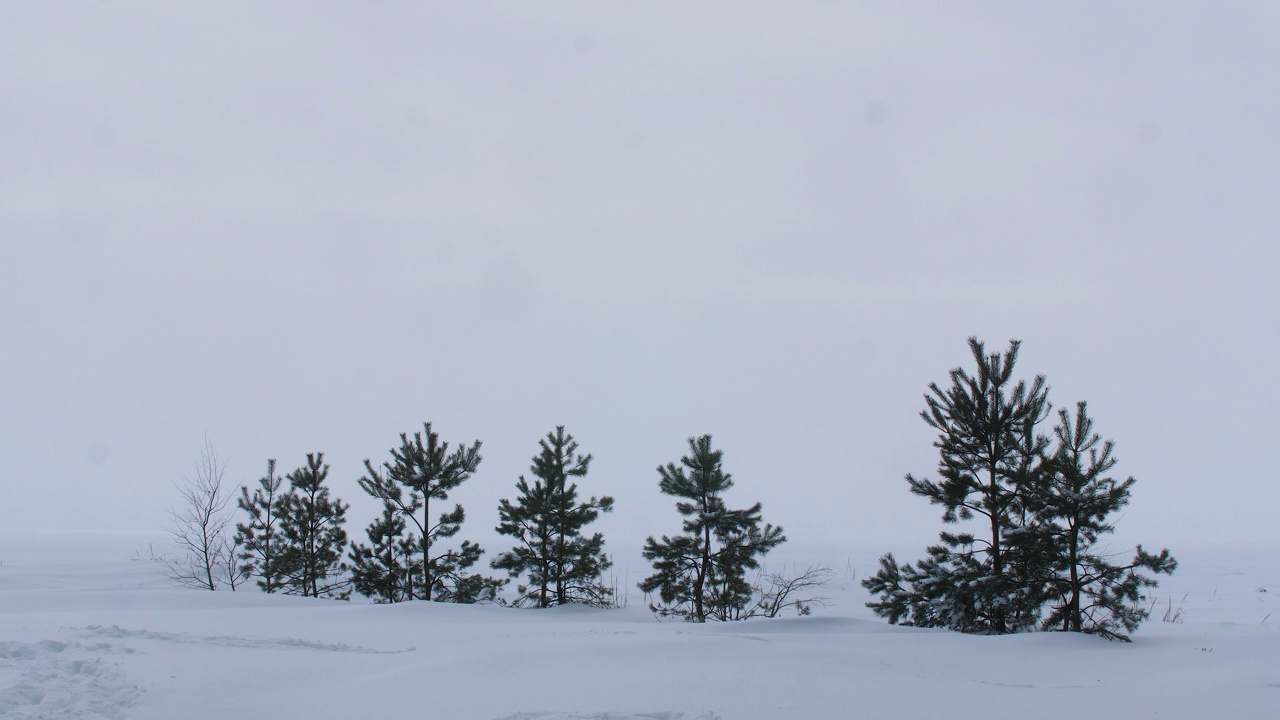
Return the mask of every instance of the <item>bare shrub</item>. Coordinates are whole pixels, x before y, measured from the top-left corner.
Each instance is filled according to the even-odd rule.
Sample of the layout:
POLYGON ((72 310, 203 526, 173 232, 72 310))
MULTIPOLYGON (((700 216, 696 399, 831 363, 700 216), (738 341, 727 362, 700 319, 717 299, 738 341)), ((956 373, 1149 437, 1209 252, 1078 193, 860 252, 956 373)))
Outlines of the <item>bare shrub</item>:
POLYGON ((803 616, 811 614, 813 606, 825 607, 828 598, 818 593, 829 585, 835 574, 832 569, 822 564, 809 565, 803 572, 798 572, 798 566, 793 566, 794 570, 788 574, 785 564, 781 572, 770 572, 764 569, 759 572, 754 587, 754 602, 742 617, 756 616, 774 618, 789 608, 794 608, 797 614, 803 616))
POLYGON ((171 579, 186 587, 215 591, 221 583, 234 590, 244 577, 236 566, 236 544, 229 536, 230 517, 227 510, 231 496, 222 488, 226 462, 219 459, 210 441, 206 437, 194 476, 185 476, 174 484, 180 495, 179 504, 171 510, 170 520, 165 528, 177 546, 175 556, 163 558, 171 579))

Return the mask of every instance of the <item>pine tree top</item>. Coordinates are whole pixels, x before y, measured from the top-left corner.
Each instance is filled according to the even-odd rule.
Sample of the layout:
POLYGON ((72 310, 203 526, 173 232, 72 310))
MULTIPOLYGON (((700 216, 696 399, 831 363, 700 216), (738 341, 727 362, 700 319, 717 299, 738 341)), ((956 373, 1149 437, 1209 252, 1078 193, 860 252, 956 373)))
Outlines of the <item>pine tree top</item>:
POLYGON ((677 505, 681 513, 687 515, 706 510, 715 504, 715 497, 733 486, 732 476, 722 470, 723 451, 711 449, 712 437, 707 434, 687 439, 691 454, 681 458, 681 468, 672 463, 657 468, 660 475, 659 489, 665 494, 695 500, 693 504, 681 503, 677 505))
POLYGON ((385 477, 366 459, 365 464, 369 474, 359 482, 369 494, 386 499, 399 500, 399 487, 407 488, 425 498, 445 500, 448 493, 473 475, 482 459, 479 451, 482 444, 478 439, 470 446, 460 446, 450 453, 449 443, 440 441, 430 422, 424 422, 424 432, 415 432, 411 439, 408 433, 400 433, 401 446, 391 450, 392 460, 384 463, 385 477))

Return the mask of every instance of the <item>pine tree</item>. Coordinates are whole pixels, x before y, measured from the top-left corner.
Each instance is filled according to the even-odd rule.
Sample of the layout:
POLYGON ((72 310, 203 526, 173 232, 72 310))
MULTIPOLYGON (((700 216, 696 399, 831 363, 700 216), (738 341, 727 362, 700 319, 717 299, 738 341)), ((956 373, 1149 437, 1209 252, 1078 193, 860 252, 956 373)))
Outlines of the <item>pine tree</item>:
POLYGON ((481 460, 479 440, 469 447, 462 446, 450 454, 447 443, 441 443, 429 423, 424 423, 424 433, 415 433, 412 440, 402 432, 400 449, 392 449, 392 462, 384 463, 385 475, 374 468, 369 460, 364 461, 368 473, 358 482, 365 491, 392 507, 406 523, 416 529, 419 546, 409 562, 414 566, 408 576, 412 581, 406 589, 407 598, 455 602, 472 602, 492 598, 505 581, 470 574, 466 571, 476 563, 484 552, 480 546, 465 540, 457 550, 451 549, 435 554, 433 548, 439 541, 457 535, 466 515, 461 505, 441 514, 433 525, 431 518, 433 500, 445 501, 451 491, 473 475, 481 460))
POLYGON ((514 505, 504 498, 499 503, 500 524, 496 528, 497 533, 515 536, 521 544, 501 554, 490 563, 494 569, 507 571, 513 578, 527 572, 528 584, 518 584, 515 604, 519 606, 531 603, 538 607, 549 607, 553 602, 553 571, 551 549, 555 542, 555 530, 550 516, 551 490, 546 483, 537 480, 532 487, 521 475, 516 484, 518 499, 514 505))
POLYGON ((415 566, 413 559, 420 546, 415 535, 405 533, 405 521, 395 506, 385 502, 382 515, 365 530, 371 545, 354 544, 350 554, 352 583, 355 590, 379 603, 400 602, 411 598, 414 586, 421 585, 420 566, 415 566))
POLYGON ((1128 504, 1134 477, 1120 482, 1106 475, 1116 464, 1113 441, 1102 442, 1087 411, 1087 403, 1078 402, 1074 421, 1067 410, 1059 410, 1059 423, 1054 431, 1057 441, 1050 479, 1035 497, 1035 512, 1056 552, 1050 560, 1052 576, 1047 584, 1056 599, 1042 625, 1047 629, 1089 633, 1125 641, 1149 612, 1142 606, 1143 590, 1158 583, 1144 572, 1170 574, 1178 565, 1166 549, 1153 556, 1138 546, 1130 563, 1117 565, 1097 550, 1099 539, 1115 530, 1107 518, 1128 504))
POLYGON ((344 527, 347 506, 340 501, 331 499, 329 490, 324 484, 330 467, 323 463, 323 453, 308 453, 306 465, 289 473, 290 490, 287 501, 281 505, 280 519, 282 536, 285 540, 284 564, 289 573, 285 583, 286 594, 345 599, 349 596, 349 581, 345 576, 347 565, 341 560, 348 540, 344 527))
POLYGON ((539 441, 541 452, 532 459, 531 473, 537 478, 531 487, 522 475, 516 485, 518 496, 514 503, 506 499, 500 500, 498 533, 515 537, 519 544, 491 562, 493 568, 507 571, 513 578, 528 573, 529 585, 518 585, 519 603, 532 603, 539 607, 575 603, 603 606, 609 604, 613 591, 599 582, 600 573, 612 565, 603 551, 604 539, 600 532, 585 537, 582 530, 603 512, 612 512, 613 499, 607 496, 579 502, 576 484, 568 480, 586 476, 592 456, 577 455, 578 443, 559 425, 554 431, 539 441))
POLYGON ((905 476, 912 492, 944 507, 943 522, 952 523, 983 517, 983 534, 941 532, 941 544, 928 548, 929 558, 918 566, 896 566, 891 557, 881 558, 881 573, 863 581, 864 586, 885 599, 867 605, 892 620, 906 617, 911 624, 948 627, 969 632, 1008 633, 1034 625, 1043 599, 1034 580, 1042 573, 1043 536, 1036 533, 1025 498, 1044 480, 1047 439, 1034 431, 1049 411, 1045 378, 1037 375, 1029 387, 1024 381, 1012 382, 1020 342, 1013 340, 1004 355, 987 355, 983 344, 971 336, 968 344, 978 367, 975 376, 958 367, 950 372, 952 385, 945 391, 934 382, 925 398, 927 406, 920 416, 938 432, 940 482, 905 476))
POLYGON ((1100 538, 1114 531, 1107 517, 1128 504, 1133 478, 1118 482, 1106 475, 1115 465, 1112 442, 1102 443, 1082 401, 1073 419, 1067 410, 1058 411, 1059 423, 1053 432, 1056 446, 1036 428, 1050 412, 1042 375, 1029 386, 1020 381, 1008 391, 1019 344, 1013 341, 1004 356, 986 356, 981 343, 970 337, 970 347, 980 367, 976 378, 959 369, 951 371, 953 386, 945 393, 932 384, 924 419, 941 433, 935 445, 940 449, 942 483, 906 476, 912 491, 944 506, 943 521, 953 523, 981 516, 989 536, 943 532, 924 560, 899 566, 891 553, 881 558, 879 572, 861 582, 877 599, 866 605, 892 623, 949 628, 971 632, 1011 632, 1037 628, 1091 633, 1123 641, 1148 614, 1142 606, 1143 590, 1157 585, 1151 574, 1171 573, 1177 566, 1167 549, 1155 556, 1138 547, 1128 564, 1115 564, 1097 549, 1100 538))
POLYGON ((247 486, 242 486, 240 496, 237 500, 238 507, 250 515, 249 523, 238 523, 235 543, 242 548, 240 571, 247 577, 257 577, 257 584, 265 593, 273 593, 282 589, 289 570, 284 565, 284 550, 280 527, 280 513, 283 504, 288 502, 288 494, 280 491, 284 479, 275 474, 276 460, 268 459, 268 473, 260 479, 251 497, 247 486))
POLYGON ((638 584, 643 593, 659 593, 662 604, 650 603, 651 610, 661 615, 674 615, 695 622, 739 619, 752 598, 753 588, 746 578, 746 571, 760 567, 757 558, 785 541, 782 528, 761 523, 761 504, 757 503, 746 510, 729 510, 720 495, 733 486, 732 477, 722 470, 722 451, 712 449, 710 434, 688 439, 690 454, 681 459, 682 468, 672 463, 658 468, 661 492, 683 499, 676 504, 678 512, 686 518, 682 523, 683 534, 656 540, 650 535, 641 554, 652 562, 655 573, 638 584))

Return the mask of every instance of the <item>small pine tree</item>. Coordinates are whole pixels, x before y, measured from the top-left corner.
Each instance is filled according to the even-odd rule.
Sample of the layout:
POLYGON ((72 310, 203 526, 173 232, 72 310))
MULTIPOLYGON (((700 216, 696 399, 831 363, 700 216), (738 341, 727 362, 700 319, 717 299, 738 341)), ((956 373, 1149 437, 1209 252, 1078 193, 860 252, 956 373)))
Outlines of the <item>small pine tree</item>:
POLYGON ((400 602, 411 598, 415 586, 421 584, 420 567, 414 565, 413 559, 419 548, 417 536, 411 534, 405 535, 406 523, 395 506, 387 503, 380 518, 371 523, 366 532, 371 545, 354 544, 350 555, 352 584, 357 593, 371 598, 378 603, 389 603, 400 602))
POLYGON ((460 530, 466 515, 461 505, 441 514, 434 525, 431 518, 433 500, 445 501, 451 491, 473 475, 481 460, 479 440, 469 447, 461 446, 451 453, 428 422, 424 424, 424 433, 414 433, 412 440, 402 432, 400 448, 392 450, 392 461, 383 464, 384 473, 375 469, 369 460, 364 461, 368 473, 358 481, 363 490, 395 509, 406 525, 414 527, 419 545, 409 563, 414 566, 407 576, 411 581, 406 589, 407 597, 450 602, 472 602, 493 598, 505 581, 467 573, 485 551, 475 544, 465 540, 459 549, 433 554, 435 545, 441 540, 454 537, 460 530))
POLYGON ((344 599, 350 595, 349 580, 344 576, 348 568, 342 560, 348 537, 343 527, 348 506, 338 500, 331 499, 329 490, 324 484, 330 467, 323 463, 323 453, 308 453, 306 465, 289 473, 290 490, 287 501, 281 505, 280 519, 282 536, 285 541, 284 566, 290 571, 284 585, 286 594, 344 599))
POLYGON ((242 486, 240 496, 237 500, 238 507, 249 515, 249 523, 238 523, 235 543, 242 548, 240 571, 245 577, 257 577, 256 583, 265 593, 274 593, 282 589, 289 570, 284 566, 284 548, 280 528, 280 513, 283 504, 288 502, 286 493, 281 491, 283 478, 275 474, 276 460, 268 459, 268 473, 258 480, 259 485, 250 496, 248 486, 242 486))
POLYGON ((1144 572, 1170 575, 1178 565, 1166 549, 1152 556, 1139 545, 1131 562, 1117 565, 1096 550, 1100 538, 1115 531, 1107 518, 1127 505, 1135 479, 1130 477, 1121 482, 1105 475, 1116 465, 1113 441, 1101 442, 1084 402, 1078 402, 1074 421, 1067 409, 1059 410, 1059 423, 1054 431, 1057 441, 1050 479, 1034 498, 1036 514, 1056 553, 1048 560, 1051 576, 1047 584, 1055 599, 1043 624, 1044 628, 1093 634, 1124 641, 1147 616, 1142 591, 1158 583, 1144 572))
POLYGON ((882 599, 866 603, 877 615, 884 617, 892 624, 920 627, 966 628, 977 626, 979 619, 975 611, 980 606, 975 592, 987 572, 982 562, 972 554, 956 554, 951 548, 973 542, 965 537, 948 536, 944 532, 944 538, 952 544, 933 545, 926 549, 927 557, 914 564, 898 565, 891 552, 879 559, 880 569, 876 574, 863 580, 862 584, 873 595, 882 599))
POLYGON ((531 603, 539 607, 575 603, 603 606, 608 605, 613 592, 599 581, 600 574, 612 564, 603 550, 604 540, 602 533, 584 536, 582 530, 603 512, 612 512, 613 499, 607 496, 579 502, 576 483, 569 482, 569 478, 581 478, 587 474, 592 455, 577 455, 578 444, 562 425, 539 442, 542 451, 532 461, 531 472, 537 479, 531 487, 522 475, 516 485, 518 496, 514 503, 506 499, 500 500, 498 533, 515 537, 519 544, 492 561, 493 568, 507 571, 513 578, 528 573, 529 584, 517 586, 520 597, 516 604, 531 603))
POLYGON ((720 496, 733 485, 731 476, 722 470, 722 451, 712 449, 710 434, 688 439, 690 455, 681 458, 682 468, 672 463, 658 468, 661 492, 683 499, 675 506, 684 518, 683 534, 658 540, 651 536, 647 538, 642 555, 652 562, 655 572, 638 585, 645 594, 657 592, 663 604, 651 603, 651 609, 662 616, 673 615, 695 622, 739 619, 752 598, 753 588, 746 578, 746 571, 760 567, 757 559, 785 541, 782 528, 761 523, 761 504, 757 503, 746 510, 729 510, 720 496))

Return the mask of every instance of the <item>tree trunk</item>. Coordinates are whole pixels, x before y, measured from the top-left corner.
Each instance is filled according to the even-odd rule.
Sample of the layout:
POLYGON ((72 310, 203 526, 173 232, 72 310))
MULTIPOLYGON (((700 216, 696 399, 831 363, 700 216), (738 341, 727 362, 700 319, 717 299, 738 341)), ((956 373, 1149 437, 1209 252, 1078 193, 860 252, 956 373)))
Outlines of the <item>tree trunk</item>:
POLYGON ((424 508, 423 507, 424 517, 422 544, 423 550, 423 564, 424 586, 422 593, 425 600, 432 601, 432 584, 430 560, 430 547, 431 543, 430 534, 430 497, 424 488, 423 496, 424 508))
POLYGON ((708 525, 704 530, 704 542, 700 567, 695 579, 694 589, 695 617, 695 622, 705 622, 706 614, 704 603, 704 591, 706 579, 709 573, 711 558, 711 530, 708 525))
MULTIPOLYGON (((1000 513, 996 500, 999 488, 994 463, 989 472, 990 481, 989 491, 992 504, 990 517, 992 537, 991 551, 993 576, 1002 586, 1004 577, 1000 532, 1000 513)), ((1002 634, 1006 632, 1005 612, 1002 607, 997 607, 994 611, 993 623, 995 632, 1002 634)), ((993 452, 993 462, 995 456, 993 452)))
POLYGON ((1069 544, 1070 580, 1071 597, 1068 609, 1067 617, 1070 622, 1070 630, 1076 632, 1082 632, 1082 622, 1080 604, 1080 583, 1078 571, 1078 547, 1079 541, 1077 529, 1073 528, 1069 544))

